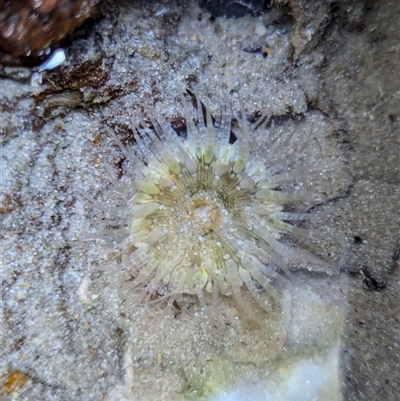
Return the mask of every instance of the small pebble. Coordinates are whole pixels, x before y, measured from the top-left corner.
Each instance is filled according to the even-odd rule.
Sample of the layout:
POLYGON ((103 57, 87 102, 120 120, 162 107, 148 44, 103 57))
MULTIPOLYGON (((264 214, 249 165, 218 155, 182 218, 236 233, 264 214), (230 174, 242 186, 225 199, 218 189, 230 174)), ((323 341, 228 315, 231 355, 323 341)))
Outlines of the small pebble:
POLYGON ((263 36, 267 33, 267 29, 266 28, 263 24, 259 23, 261 24, 257 24, 255 28, 255 32, 259 37, 263 36))

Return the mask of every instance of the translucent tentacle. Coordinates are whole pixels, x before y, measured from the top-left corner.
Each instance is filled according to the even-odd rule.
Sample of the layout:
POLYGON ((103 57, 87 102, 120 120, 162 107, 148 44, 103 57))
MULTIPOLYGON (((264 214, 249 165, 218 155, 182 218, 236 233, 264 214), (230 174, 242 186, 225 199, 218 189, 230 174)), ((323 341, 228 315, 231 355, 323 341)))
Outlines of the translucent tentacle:
POLYGON ((189 151, 193 158, 201 159, 202 155, 202 146, 198 129, 195 125, 192 118, 191 118, 188 104, 184 96, 182 96, 182 102, 183 104, 187 127, 187 136, 189 151))
POLYGON ((229 98, 225 92, 221 109, 221 114, 220 119, 216 121, 215 126, 216 144, 217 154, 218 158, 222 158, 226 153, 229 145, 229 141, 231 130, 231 108, 229 98))
POLYGON ((233 169, 234 173, 238 173, 244 170, 248 159, 249 153, 249 125, 247 121, 244 106, 242 101, 240 101, 241 113, 240 128, 240 135, 238 139, 239 145, 239 152, 238 157, 234 164, 233 169))

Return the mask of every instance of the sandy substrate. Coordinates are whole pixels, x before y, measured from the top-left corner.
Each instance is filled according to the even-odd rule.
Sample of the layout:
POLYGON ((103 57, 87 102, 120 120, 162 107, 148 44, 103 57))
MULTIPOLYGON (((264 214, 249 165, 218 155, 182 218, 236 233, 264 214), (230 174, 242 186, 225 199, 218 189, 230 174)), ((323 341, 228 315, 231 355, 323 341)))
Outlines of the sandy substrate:
MULTIPOLYGON (((170 1, 144 5, 139 2, 111 2, 100 5, 100 19, 90 21, 76 32, 67 48, 67 62, 55 71, 44 74, 42 86, 30 85, 31 71, 26 67, 3 65, 0 84, 0 159, 2 319, 1 324, 1 393, 5 400, 168 400, 301 400, 397 401, 400 397, 398 370, 400 359, 399 304, 400 160, 399 126, 400 94, 399 3, 386 1, 377 3, 341 2, 329 7, 322 1, 300 9, 296 1, 286 2, 288 7, 238 19, 214 18, 195 4, 185 5, 170 1), (233 111, 239 111, 239 95, 249 116, 256 117, 266 108, 274 122, 268 129, 284 133, 295 132, 293 146, 305 147, 314 165, 308 176, 311 188, 328 196, 322 208, 332 208, 331 214, 306 225, 325 234, 339 233, 346 240, 344 248, 327 241, 324 251, 338 262, 337 274, 310 265, 297 266, 292 287, 284 292, 283 301, 291 311, 289 321, 273 316, 269 332, 251 327, 243 320, 229 296, 222 299, 217 311, 225 325, 222 333, 213 328, 195 300, 187 295, 180 304, 182 311, 159 322, 156 311, 140 305, 123 306, 116 287, 97 279, 96 267, 116 263, 113 251, 83 237, 100 223, 101 216, 75 189, 80 186, 101 201, 113 200, 103 161, 108 161, 115 173, 122 175, 127 163, 109 132, 112 128, 124 144, 132 143, 131 122, 144 117, 147 108, 155 108, 177 129, 184 123, 180 95, 187 87, 196 90, 215 112, 221 90, 231 93, 233 111)), ((263 134, 251 140, 251 151, 265 144, 263 134)))

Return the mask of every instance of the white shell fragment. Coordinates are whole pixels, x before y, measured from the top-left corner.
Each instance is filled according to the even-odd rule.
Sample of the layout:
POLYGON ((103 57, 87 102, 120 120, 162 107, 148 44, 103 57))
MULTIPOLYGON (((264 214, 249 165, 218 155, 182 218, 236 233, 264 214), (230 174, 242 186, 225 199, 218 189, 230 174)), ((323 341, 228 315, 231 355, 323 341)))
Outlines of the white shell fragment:
POLYGON ((169 11, 169 8, 164 6, 160 6, 162 7, 158 7, 155 11, 155 16, 157 17, 163 15, 169 11))
POLYGON ((33 72, 31 76, 31 82, 30 80, 31 86, 36 87, 42 85, 42 72, 47 70, 51 70, 57 67, 63 63, 66 59, 65 51, 61 48, 56 49, 48 59, 38 67, 38 71, 33 72))
POLYGON ((66 59, 66 57, 64 49, 60 48, 55 50, 52 54, 44 63, 39 66, 39 70, 37 71, 41 72, 47 70, 51 70, 57 67, 63 63, 66 59))
POLYGON ((38 72, 33 72, 31 76, 31 81, 30 79, 31 86, 36 87, 40 86, 42 83, 42 74, 38 72))

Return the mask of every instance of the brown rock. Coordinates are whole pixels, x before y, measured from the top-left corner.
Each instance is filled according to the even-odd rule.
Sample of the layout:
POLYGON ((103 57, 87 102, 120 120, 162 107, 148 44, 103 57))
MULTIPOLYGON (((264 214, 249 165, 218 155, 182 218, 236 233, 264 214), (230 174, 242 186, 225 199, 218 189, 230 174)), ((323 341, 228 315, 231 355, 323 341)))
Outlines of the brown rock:
POLYGON ((0 0, 0 47, 15 56, 40 56, 45 49, 55 44, 67 34, 71 32, 82 23, 90 16, 99 0, 0 0))

